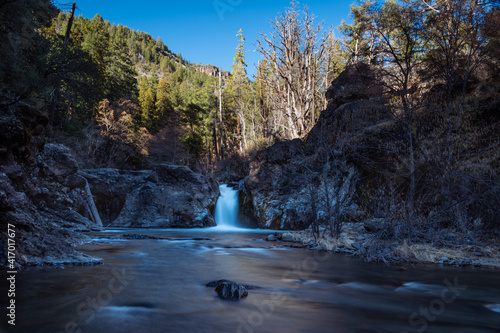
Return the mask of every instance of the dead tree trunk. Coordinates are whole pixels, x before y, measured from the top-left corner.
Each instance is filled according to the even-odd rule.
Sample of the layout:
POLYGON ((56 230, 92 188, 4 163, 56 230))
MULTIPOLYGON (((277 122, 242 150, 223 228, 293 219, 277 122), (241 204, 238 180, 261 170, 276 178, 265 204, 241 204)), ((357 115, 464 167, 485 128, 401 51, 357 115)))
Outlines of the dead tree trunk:
POLYGON ((87 180, 86 179, 85 192, 85 203, 90 216, 92 221, 97 225, 102 227, 103 225, 94 201, 93 196, 91 192, 90 187, 87 180))
MULTIPOLYGON (((57 83, 51 97, 52 98, 50 108, 49 126, 53 128, 54 121, 58 106, 59 102, 60 90, 60 83, 57 83)), ((65 52, 70 38, 71 30, 74 18, 74 15, 76 7, 76 2, 73 2, 71 12, 66 31, 63 47, 63 52, 65 52)))

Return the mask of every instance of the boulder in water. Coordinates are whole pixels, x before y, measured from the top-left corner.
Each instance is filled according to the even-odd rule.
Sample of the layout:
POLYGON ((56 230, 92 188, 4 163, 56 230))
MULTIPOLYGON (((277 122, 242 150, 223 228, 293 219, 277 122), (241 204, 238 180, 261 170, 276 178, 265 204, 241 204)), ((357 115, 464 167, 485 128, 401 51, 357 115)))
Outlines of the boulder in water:
POLYGON ((275 236, 272 234, 271 234, 267 236, 266 240, 269 241, 275 241, 277 240, 275 236))
POLYGON ((215 291, 219 294, 218 295, 221 299, 232 300, 238 300, 249 295, 246 287, 235 282, 227 280, 219 280, 215 281, 210 282, 205 286, 210 287, 215 287, 215 291))

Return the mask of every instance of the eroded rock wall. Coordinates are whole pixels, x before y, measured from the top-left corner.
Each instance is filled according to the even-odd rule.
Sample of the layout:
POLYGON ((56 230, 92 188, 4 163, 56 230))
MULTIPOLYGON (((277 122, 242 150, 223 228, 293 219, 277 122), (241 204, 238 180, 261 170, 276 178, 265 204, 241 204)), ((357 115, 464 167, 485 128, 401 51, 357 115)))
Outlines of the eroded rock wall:
POLYGON ((261 228, 297 230, 307 228, 313 221, 322 223, 336 212, 342 219, 353 219, 360 215, 355 199, 356 189, 360 177, 359 166, 354 163, 345 148, 347 140, 354 140, 366 129, 390 117, 390 110, 387 106, 387 99, 384 95, 384 88, 375 67, 362 64, 348 68, 334 81, 326 94, 329 101, 327 109, 321 113, 318 121, 305 138, 279 142, 259 153, 250 165, 250 173, 246 184, 253 202, 254 209, 261 228))
POLYGON ((158 165, 149 171, 130 171, 110 169, 85 170, 79 173, 88 180, 102 219, 105 226, 124 227, 190 228, 215 226, 215 221, 213 217, 216 201, 219 195, 218 185, 213 179, 194 172, 186 166, 164 165, 158 165))

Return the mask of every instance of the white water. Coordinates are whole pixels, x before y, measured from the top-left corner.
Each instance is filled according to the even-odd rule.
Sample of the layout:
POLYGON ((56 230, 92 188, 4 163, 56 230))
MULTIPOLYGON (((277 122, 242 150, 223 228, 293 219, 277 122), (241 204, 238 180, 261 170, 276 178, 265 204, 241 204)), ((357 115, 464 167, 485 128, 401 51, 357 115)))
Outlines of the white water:
POLYGON ((233 230, 240 229, 238 225, 238 212, 239 208, 238 201, 238 190, 234 190, 225 184, 219 186, 220 194, 216 205, 215 214, 215 219, 217 226, 216 228, 220 230, 233 230))

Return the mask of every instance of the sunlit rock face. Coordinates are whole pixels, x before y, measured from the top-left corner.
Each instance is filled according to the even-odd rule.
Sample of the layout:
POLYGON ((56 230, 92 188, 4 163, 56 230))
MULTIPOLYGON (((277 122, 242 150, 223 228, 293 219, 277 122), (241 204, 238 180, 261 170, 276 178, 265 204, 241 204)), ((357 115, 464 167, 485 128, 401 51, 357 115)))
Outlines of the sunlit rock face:
POLYGON ((182 228, 203 227, 216 226, 213 214, 219 191, 217 183, 212 179, 194 172, 186 166, 163 165, 156 165, 152 171, 128 171, 112 169, 106 169, 86 170, 80 173, 88 180, 104 225, 116 227, 141 227, 182 228))

